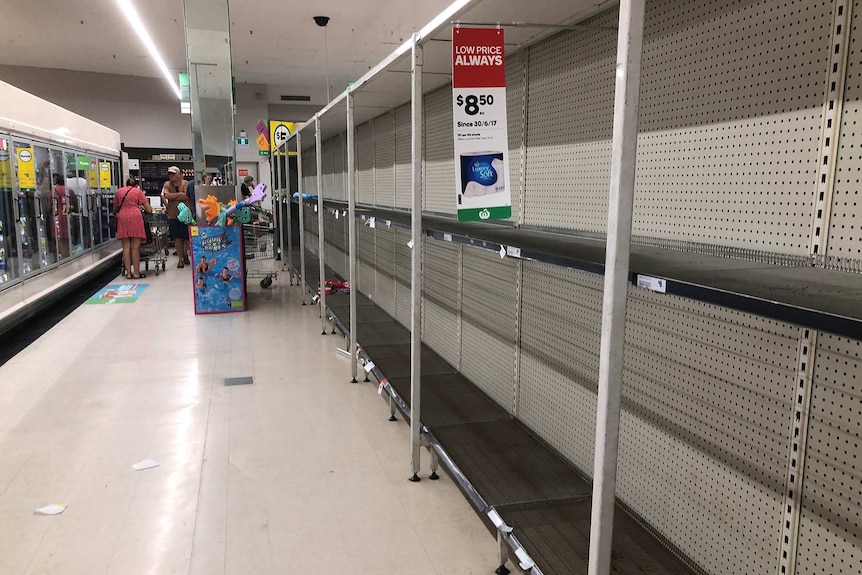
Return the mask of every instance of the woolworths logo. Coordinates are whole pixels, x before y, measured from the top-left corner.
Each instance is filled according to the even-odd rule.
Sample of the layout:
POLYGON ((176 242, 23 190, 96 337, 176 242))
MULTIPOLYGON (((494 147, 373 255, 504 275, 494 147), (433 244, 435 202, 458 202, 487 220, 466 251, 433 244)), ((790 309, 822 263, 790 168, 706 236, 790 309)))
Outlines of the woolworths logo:
POLYGON ((484 209, 480 211, 478 215, 481 220, 486 220, 490 218, 491 214, 489 210, 488 209, 484 209))

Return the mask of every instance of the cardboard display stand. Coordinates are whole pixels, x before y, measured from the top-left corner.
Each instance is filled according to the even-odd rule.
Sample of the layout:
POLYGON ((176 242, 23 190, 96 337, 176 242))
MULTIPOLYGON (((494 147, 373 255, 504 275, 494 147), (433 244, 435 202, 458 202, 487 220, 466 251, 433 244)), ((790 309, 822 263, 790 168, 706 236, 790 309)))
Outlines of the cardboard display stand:
POLYGON ((195 314, 204 314, 241 312, 246 310, 246 300, 244 258, 242 242, 242 228, 238 226, 190 226, 190 241, 192 265, 194 266, 193 283, 195 314))

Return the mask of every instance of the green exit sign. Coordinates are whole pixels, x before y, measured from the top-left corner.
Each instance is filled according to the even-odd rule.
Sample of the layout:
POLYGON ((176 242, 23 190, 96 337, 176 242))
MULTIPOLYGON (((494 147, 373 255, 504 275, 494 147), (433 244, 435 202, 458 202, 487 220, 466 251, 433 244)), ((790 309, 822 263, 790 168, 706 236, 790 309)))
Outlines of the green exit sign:
POLYGON ((249 144, 249 139, 247 138, 236 138, 236 141, 237 145, 242 146, 248 146, 249 144))

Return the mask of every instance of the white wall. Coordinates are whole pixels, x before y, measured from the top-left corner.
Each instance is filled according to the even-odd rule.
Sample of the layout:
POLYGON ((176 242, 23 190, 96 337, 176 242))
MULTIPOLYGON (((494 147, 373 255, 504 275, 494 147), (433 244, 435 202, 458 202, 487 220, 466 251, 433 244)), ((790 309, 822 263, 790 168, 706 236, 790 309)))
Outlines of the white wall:
POLYGON ((239 162, 257 162, 268 159, 259 155, 256 140, 258 133, 256 128, 258 121, 268 122, 267 86, 263 85, 251 84, 237 84, 236 88, 237 96, 237 112, 235 118, 235 132, 238 137, 241 130, 245 130, 250 143, 247 147, 236 146, 236 157, 239 162))
POLYGON ((191 148, 189 116, 180 114, 179 102, 162 79, 30 67, 0 66, 0 79, 35 95, 120 132, 121 140, 128 147, 191 148))

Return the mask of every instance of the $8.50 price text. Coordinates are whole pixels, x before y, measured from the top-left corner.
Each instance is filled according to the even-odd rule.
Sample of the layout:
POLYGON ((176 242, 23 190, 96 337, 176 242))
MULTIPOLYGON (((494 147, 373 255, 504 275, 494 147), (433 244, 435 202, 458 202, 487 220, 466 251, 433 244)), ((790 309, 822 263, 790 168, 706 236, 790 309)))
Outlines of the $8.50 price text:
POLYGON ((489 94, 487 95, 479 95, 471 94, 466 96, 460 95, 456 96, 456 104, 463 109, 466 114, 471 116, 485 114, 481 110, 482 106, 486 106, 493 105, 494 101, 494 96, 489 94))

